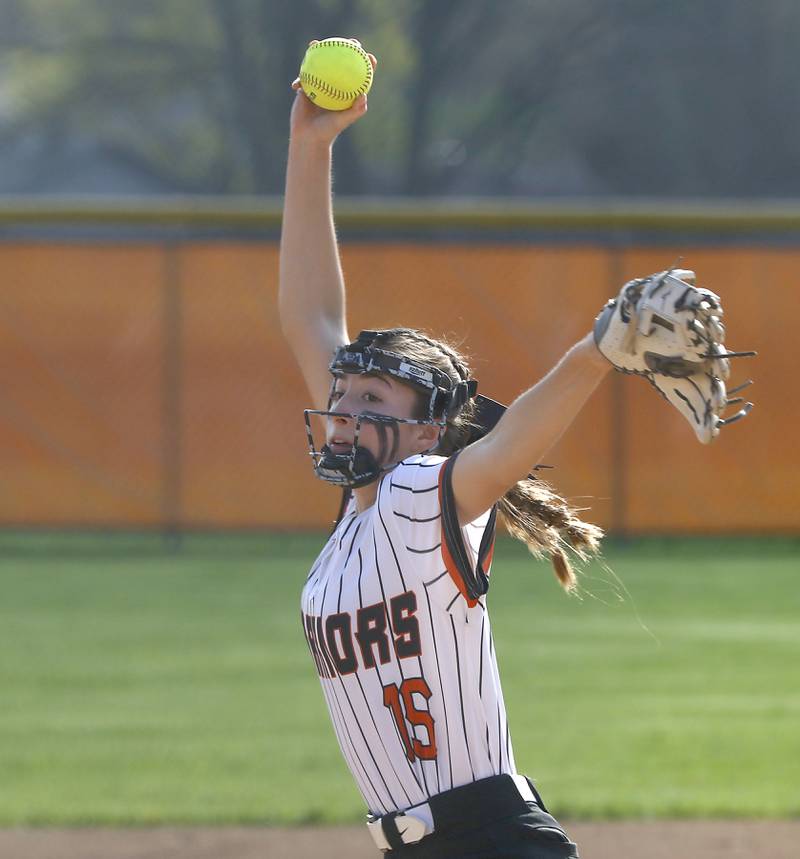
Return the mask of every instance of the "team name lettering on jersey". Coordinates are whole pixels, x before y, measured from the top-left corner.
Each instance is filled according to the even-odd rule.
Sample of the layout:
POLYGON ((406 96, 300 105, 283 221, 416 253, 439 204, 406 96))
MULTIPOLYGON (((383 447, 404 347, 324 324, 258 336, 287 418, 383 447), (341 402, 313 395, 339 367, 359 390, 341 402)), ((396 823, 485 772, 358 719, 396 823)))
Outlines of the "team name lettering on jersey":
MULTIPOLYGON (((490 621, 485 600, 467 600, 442 551, 443 523, 439 486, 445 458, 422 454, 410 457, 380 479, 375 504, 359 512, 353 498, 310 569, 301 598, 303 629, 342 754, 371 813, 384 814, 422 803, 433 795, 497 774, 515 772, 513 752, 497 668, 490 621)), ((467 561, 475 565, 492 516, 489 511, 460 530, 467 561)))
POLYGON ((351 674, 358 670, 359 662, 365 668, 375 668, 377 664, 386 664, 391 660, 391 647, 399 660, 421 656, 422 650, 417 613, 417 597, 413 591, 407 591, 389 599, 388 604, 380 602, 357 609, 355 623, 349 612, 340 612, 323 617, 300 613, 307 641, 320 676, 326 678, 351 674))

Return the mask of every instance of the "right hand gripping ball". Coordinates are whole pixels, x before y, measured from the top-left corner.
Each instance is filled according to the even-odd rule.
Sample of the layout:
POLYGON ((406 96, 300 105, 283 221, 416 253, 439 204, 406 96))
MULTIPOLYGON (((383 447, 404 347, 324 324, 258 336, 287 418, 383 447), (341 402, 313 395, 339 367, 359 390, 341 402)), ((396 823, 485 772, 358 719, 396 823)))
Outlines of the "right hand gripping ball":
POLYGON ((316 105, 327 110, 344 110, 351 107, 357 97, 369 91, 373 77, 372 65, 367 54, 355 40, 333 37, 311 44, 307 50, 301 65, 299 78, 304 93, 316 105))

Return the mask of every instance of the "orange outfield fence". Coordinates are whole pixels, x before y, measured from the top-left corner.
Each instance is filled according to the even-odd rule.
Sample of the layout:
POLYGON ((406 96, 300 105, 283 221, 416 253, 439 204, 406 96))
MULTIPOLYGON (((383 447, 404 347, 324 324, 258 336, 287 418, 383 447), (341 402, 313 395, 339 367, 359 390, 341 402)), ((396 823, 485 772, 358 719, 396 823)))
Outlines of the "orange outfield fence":
MULTIPOLYGON (((0 449, 4 490, 0 495, 0 523, 6 527, 237 528, 305 529, 329 526, 337 508, 338 492, 314 478, 307 452, 302 410, 311 404, 277 320, 277 245, 275 241, 63 242, 49 240, 0 243, 0 449)), ((597 523, 624 533, 797 533, 800 528, 800 456, 796 439, 800 416, 796 391, 800 370, 796 329, 800 251, 794 248, 714 246, 609 247, 603 244, 343 242, 350 331, 404 324, 456 339, 470 355, 481 392, 507 403, 532 384, 588 329, 600 307, 625 279, 664 268, 680 256, 699 273, 701 284, 724 294, 731 348, 759 350, 759 358, 735 362, 732 384, 754 377, 752 416, 725 431, 711 447, 700 446, 688 425, 644 380, 612 374, 545 460, 557 468, 545 475, 597 523)))

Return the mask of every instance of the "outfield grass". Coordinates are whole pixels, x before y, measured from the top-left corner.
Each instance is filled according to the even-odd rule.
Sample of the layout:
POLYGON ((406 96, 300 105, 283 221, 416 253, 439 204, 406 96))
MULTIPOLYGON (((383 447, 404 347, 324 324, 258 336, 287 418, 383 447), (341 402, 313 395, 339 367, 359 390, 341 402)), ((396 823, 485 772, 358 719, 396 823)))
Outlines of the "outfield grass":
MULTIPOLYGON (((364 810, 340 756, 298 620, 300 587, 322 537, 193 538, 173 552, 152 538, 47 539, 0 537, 0 825, 36 824, 285 823, 362 820, 364 810)), ((624 587, 598 565, 586 571, 582 601, 562 595, 544 564, 533 562, 520 545, 502 541, 496 555, 490 603, 518 765, 533 776, 560 817, 584 818, 660 816, 790 816, 800 814, 796 774, 800 751, 800 587, 800 554, 797 541, 651 541, 607 548, 607 560, 624 587)))

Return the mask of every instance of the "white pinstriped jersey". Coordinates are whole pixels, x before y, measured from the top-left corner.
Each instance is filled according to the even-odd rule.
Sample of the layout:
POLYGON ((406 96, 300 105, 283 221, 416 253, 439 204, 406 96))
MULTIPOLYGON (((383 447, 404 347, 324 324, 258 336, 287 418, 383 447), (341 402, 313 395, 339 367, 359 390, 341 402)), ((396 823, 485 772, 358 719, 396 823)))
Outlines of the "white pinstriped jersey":
MULTIPOLYGON (((352 498, 342 519, 315 562, 302 593, 302 621, 341 750, 371 813, 379 815, 425 802, 430 796, 493 775, 516 772, 485 598, 467 601, 457 584, 458 571, 449 572, 443 559, 439 477, 445 457, 415 454, 381 478, 376 504, 358 514, 352 498)), ((469 556, 474 564, 489 516, 488 512, 460 530, 469 556)))

